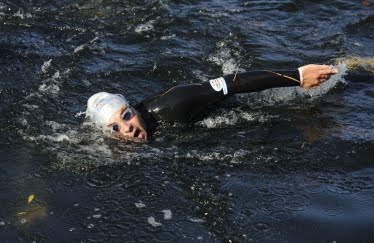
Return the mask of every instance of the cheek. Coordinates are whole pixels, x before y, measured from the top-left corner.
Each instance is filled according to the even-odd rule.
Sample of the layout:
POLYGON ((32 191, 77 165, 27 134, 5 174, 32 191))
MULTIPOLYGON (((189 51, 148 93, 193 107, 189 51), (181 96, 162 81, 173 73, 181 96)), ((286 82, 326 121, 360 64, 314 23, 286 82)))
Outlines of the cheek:
POLYGON ((139 118, 138 121, 141 127, 145 130, 146 130, 146 125, 143 119, 141 118, 139 118))

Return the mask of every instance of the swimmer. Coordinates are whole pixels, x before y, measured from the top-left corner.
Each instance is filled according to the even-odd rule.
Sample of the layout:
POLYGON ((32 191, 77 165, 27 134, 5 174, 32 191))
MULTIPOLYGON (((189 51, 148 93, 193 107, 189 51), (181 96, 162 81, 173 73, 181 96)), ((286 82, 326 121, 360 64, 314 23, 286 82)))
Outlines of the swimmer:
POLYGON ((176 122, 181 122, 183 123, 192 121, 208 111, 211 106, 228 96, 239 93, 258 92, 267 89, 279 87, 299 86, 306 89, 316 87, 330 78, 330 76, 339 73, 337 69, 327 65, 320 65, 310 64, 293 71, 253 71, 231 74, 206 82, 176 86, 171 88, 166 91, 148 98, 133 106, 127 101, 123 95, 104 92, 97 93, 89 98, 87 106, 86 116, 90 118, 95 124, 99 128, 112 134, 116 137, 135 141, 136 142, 146 142, 154 133, 159 121, 176 122))

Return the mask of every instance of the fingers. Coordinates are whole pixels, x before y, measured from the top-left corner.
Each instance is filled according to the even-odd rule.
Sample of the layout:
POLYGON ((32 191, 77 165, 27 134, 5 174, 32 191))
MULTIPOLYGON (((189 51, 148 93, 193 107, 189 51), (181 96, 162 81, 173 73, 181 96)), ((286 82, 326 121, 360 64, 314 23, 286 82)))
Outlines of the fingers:
POLYGON ((327 65, 318 65, 318 69, 322 70, 327 69, 332 67, 328 65, 327 65))
POLYGON ((339 72, 338 71, 338 70, 332 66, 324 65, 310 64, 302 67, 302 74, 303 82, 300 87, 307 88, 312 88, 316 87, 330 79, 331 76, 339 72))
POLYGON ((320 78, 319 80, 318 78, 318 85, 323 83, 327 81, 329 79, 324 78, 320 78))
POLYGON ((319 79, 329 79, 331 76, 331 74, 320 74, 318 78, 319 79))
POLYGON ((318 73, 321 74, 327 75, 330 74, 330 75, 338 73, 338 70, 337 69, 332 67, 333 66, 321 65, 321 67, 319 69, 318 73))
POLYGON ((320 84, 328 80, 331 76, 332 75, 337 73, 338 71, 337 69, 332 67, 333 66, 321 65, 319 72, 318 70, 319 77, 317 79, 319 84, 320 84))

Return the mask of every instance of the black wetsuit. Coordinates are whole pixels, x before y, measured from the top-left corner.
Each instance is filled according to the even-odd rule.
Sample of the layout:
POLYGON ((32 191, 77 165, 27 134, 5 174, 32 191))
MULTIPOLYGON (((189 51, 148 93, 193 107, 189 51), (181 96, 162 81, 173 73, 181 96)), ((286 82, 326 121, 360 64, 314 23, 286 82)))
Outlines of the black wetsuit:
POLYGON ((205 82, 193 84, 179 85, 159 94, 144 100, 135 106, 135 107, 141 114, 146 123, 149 136, 153 134, 159 121, 176 122, 189 122, 203 113, 206 113, 209 107, 228 96, 239 93, 256 92, 271 88, 278 87, 298 86, 300 78, 298 70, 293 71, 253 71, 227 75, 223 77, 226 83, 227 89, 226 95, 223 90, 216 91, 213 87, 210 82, 205 82))

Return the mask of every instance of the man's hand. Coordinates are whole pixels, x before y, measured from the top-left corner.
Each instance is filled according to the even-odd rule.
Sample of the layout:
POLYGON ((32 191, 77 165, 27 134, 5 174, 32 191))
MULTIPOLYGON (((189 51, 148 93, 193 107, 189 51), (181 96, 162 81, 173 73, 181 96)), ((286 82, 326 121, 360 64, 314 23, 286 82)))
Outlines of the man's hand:
POLYGON ((300 86, 303 88, 311 88, 319 86, 319 85, 327 80, 333 75, 339 72, 338 71, 337 69, 327 65, 323 65, 309 64, 310 65, 303 66, 299 68, 300 74, 300 82, 301 80, 300 86))

